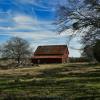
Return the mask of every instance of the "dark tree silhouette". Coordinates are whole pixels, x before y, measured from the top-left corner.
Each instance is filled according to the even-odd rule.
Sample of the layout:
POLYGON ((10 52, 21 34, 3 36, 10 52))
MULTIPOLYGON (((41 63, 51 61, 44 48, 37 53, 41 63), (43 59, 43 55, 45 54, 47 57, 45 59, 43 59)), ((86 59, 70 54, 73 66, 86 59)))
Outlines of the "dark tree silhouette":
POLYGON ((57 14, 58 14, 58 18, 57 22, 59 25, 58 31, 61 32, 67 29, 72 27, 74 30, 78 30, 84 28, 90 27, 91 28, 93 27, 95 31, 95 28, 100 28, 100 0, 81 0, 83 1, 75 0, 66 0, 69 1, 69 5, 59 6, 59 8, 57 14), (69 23, 70 21, 70 25, 69 23))
POLYGON ((93 48, 93 52, 94 56, 99 63, 100 61, 100 40, 96 40, 96 42, 93 48))
POLYGON ((31 50, 28 42, 25 40, 21 38, 17 37, 12 37, 14 38, 9 39, 4 45, 2 49, 2 57, 4 58, 11 59, 15 60, 15 61, 18 67, 20 64, 22 64, 23 60, 24 59, 28 58, 30 56, 31 52, 31 50))
MULTIPOLYGON (((90 49, 98 38, 99 40, 100 38, 100 0, 66 0, 67 2, 69 1, 69 5, 63 5, 62 7, 62 5, 58 7, 57 15, 58 15, 57 21, 58 29, 57 29, 59 33, 60 33, 70 28, 74 30, 75 31, 79 31, 76 33, 82 36, 82 38, 81 43, 83 44, 83 48, 89 47, 90 49)), ((73 35, 74 34, 70 35, 73 36, 73 35)))

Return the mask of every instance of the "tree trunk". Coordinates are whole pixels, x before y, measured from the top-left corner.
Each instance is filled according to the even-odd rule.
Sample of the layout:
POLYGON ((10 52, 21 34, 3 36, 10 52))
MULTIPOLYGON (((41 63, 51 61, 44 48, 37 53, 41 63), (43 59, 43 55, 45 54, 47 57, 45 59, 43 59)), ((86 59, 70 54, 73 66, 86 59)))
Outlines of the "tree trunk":
POLYGON ((20 64, 20 57, 17 58, 17 63, 16 67, 18 67, 20 64))

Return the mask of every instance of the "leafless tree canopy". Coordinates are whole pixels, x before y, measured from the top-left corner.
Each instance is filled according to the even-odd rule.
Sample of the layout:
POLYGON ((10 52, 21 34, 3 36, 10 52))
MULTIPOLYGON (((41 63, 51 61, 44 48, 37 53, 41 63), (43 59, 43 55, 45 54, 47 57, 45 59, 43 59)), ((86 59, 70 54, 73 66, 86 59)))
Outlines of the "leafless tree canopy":
POLYGON ((23 60, 24 59, 28 58, 30 56, 31 52, 31 50, 28 42, 25 40, 21 38, 17 37, 14 37, 12 38, 6 42, 2 48, 2 57, 4 58, 11 59, 15 60, 15 61, 17 65, 17 66, 21 64, 23 60))
POLYGON ((66 0, 70 2, 69 3, 70 5, 59 6, 58 13, 58 18, 57 22, 59 25, 58 31, 61 32, 69 28, 72 28, 76 30, 83 28, 92 27, 96 28, 100 28, 100 0, 80 0, 82 1, 78 0, 66 0))
POLYGON ((81 43, 83 44, 83 48, 93 46, 96 40, 99 39, 100 39, 100 0, 65 0, 70 3, 68 4, 70 5, 66 5, 60 6, 59 5, 57 13, 58 17, 57 19, 58 31, 60 33, 66 30, 67 29, 71 28, 71 29, 79 31, 79 32, 76 33, 80 34, 80 30, 82 34, 81 33, 82 38, 81 43))

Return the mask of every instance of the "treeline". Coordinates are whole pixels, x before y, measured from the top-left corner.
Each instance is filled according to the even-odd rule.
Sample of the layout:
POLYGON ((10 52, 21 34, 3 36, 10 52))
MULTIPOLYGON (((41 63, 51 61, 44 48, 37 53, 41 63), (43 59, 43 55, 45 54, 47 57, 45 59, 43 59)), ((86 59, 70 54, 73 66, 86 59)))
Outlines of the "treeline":
POLYGON ((86 57, 69 57, 69 62, 72 63, 76 63, 81 62, 79 63, 87 62, 91 62, 91 60, 86 57))

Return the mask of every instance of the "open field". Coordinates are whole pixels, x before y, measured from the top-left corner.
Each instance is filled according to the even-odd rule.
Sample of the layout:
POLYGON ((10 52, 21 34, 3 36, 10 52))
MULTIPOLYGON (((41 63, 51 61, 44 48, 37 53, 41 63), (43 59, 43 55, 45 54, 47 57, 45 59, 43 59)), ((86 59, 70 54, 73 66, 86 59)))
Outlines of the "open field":
POLYGON ((49 65, 41 65, 37 67, 38 66, 23 68, 12 69, 4 70, 0 69, 0 100, 100 100, 100 65, 79 64, 78 64, 53 64, 49 65))

